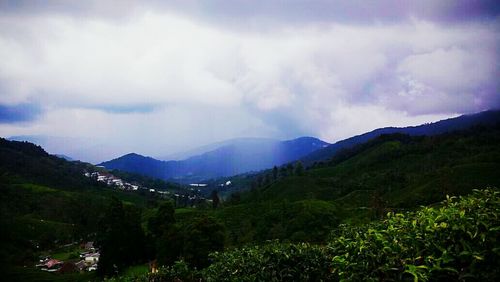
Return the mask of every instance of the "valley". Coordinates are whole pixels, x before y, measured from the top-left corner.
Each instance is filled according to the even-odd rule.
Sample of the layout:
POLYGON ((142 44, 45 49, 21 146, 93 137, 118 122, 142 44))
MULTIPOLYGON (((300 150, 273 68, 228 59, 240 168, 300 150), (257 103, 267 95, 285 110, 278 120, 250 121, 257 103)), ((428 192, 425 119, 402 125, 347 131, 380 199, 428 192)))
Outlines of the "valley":
MULTIPOLYGON (((200 279, 208 281, 270 279, 285 280, 284 276, 250 266, 264 264, 272 256, 278 256, 268 264, 298 280, 334 280, 357 275, 374 275, 373 269, 357 268, 345 262, 353 258, 338 256, 364 242, 351 236, 364 236, 368 250, 375 248, 369 236, 385 236, 387 228, 411 228, 410 236, 425 236, 407 222, 422 222, 423 226, 430 220, 437 220, 438 225, 428 225, 432 230, 454 224, 463 224, 464 232, 470 232, 477 221, 456 221, 454 214, 468 209, 471 214, 485 212, 486 229, 480 229, 487 243, 494 247, 499 222, 487 216, 495 216, 500 208, 497 188, 500 184, 500 129, 496 111, 477 114, 489 117, 473 123, 426 135, 390 132, 338 149, 331 157, 311 159, 328 146, 312 152, 313 156, 299 156, 293 161, 261 170, 219 177, 195 183, 174 183, 135 173, 109 169, 76 161, 69 161, 46 153, 41 147, 25 142, 1 140, 0 153, 2 262, 4 275, 12 281, 48 280, 75 281, 99 280, 106 277, 119 281, 148 279, 194 281, 200 279), (62 267, 70 273, 44 273, 34 267, 42 257, 58 258, 61 266, 79 263, 72 256, 81 249, 64 250, 64 246, 80 245, 93 241, 100 255, 92 271, 78 271, 75 266, 62 267), (442 216, 449 216, 450 220, 438 221, 442 216), (247 256, 249 261, 240 261, 240 256, 247 256), (300 261, 298 265, 284 258, 300 261)), ((388 253, 387 260, 370 262, 375 267, 395 267, 394 276, 404 280, 413 277, 436 277, 437 273, 446 277, 483 273, 488 279, 499 275, 490 268, 498 255, 482 244, 463 250, 475 254, 470 257, 460 257, 461 264, 470 264, 468 269, 457 270, 453 259, 439 266, 447 269, 440 272, 414 271, 412 267, 437 267, 433 261, 424 262, 388 253), (483 258, 482 266, 474 262, 476 256, 483 258)), ((427 239, 415 240, 400 238, 404 248, 420 248, 413 244, 427 244, 427 239)), ((441 251, 427 248, 435 256, 442 256, 441 251)), ((387 241, 388 248, 402 248, 387 241)), ((452 241, 445 248, 457 246, 452 241)), ((408 256, 419 255, 408 250, 408 256)))

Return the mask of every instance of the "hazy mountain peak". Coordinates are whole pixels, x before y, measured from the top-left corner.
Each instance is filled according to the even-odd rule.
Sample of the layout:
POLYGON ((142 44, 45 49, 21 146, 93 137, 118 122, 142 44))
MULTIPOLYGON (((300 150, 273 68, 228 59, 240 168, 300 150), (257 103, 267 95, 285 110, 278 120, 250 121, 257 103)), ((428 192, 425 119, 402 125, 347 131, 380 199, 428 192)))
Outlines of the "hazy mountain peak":
POLYGON ((267 138, 240 138, 228 140, 202 147, 191 152, 204 151, 180 161, 175 160, 163 161, 133 153, 128 154, 100 164, 110 169, 118 169, 147 175, 164 179, 175 179, 179 181, 190 179, 194 181, 223 176, 228 176, 253 171, 257 171, 281 165, 298 159, 316 150, 323 148, 328 143, 313 137, 302 137, 284 141, 267 138))

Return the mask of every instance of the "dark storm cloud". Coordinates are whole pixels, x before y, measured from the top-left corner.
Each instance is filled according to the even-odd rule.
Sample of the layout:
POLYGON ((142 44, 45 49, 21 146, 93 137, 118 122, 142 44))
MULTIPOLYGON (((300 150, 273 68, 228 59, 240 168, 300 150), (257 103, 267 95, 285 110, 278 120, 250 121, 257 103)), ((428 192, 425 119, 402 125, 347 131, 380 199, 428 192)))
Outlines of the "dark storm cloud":
POLYGON ((499 107, 500 17, 497 1, 263 1, 195 1, 0 1, 0 102, 3 111, 0 135, 42 135, 70 137, 98 137, 115 149, 112 153, 136 151, 151 155, 160 155, 230 138, 255 136, 279 138, 313 135, 331 142, 378 127, 413 125, 459 114, 499 107), (35 100, 45 111, 29 110, 27 105, 35 100))
POLYGON ((482 1, 474 0, 423 0, 419 1, 409 0, 352 0, 348 1, 322 0, 277 0, 273 1, 265 0, 191 0, 141 1, 35 1, 23 0, 19 1, 4 0, 0 2, 0 13, 36 14, 41 13, 59 13, 80 16, 121 18, 133 15, 136 10, 148 9, 181 12, 189 16, 203 19, 213 22, 230 22, 241 26, 258 25, 258 21, 278 23, 283 23, 287 25, 323 22, 331 22, 369 24, 376 22, 394 23, 407 20, 412 17, 437 22, 455 23, 473 21, 494 20, 500 14, 500 6, 496 0, 486 0, 482 1))
POLYGON ((32 121, 40 115, 41 110, 38 106, 33 104, 23 103, 24 104, 12 105, 14 106, 8 105, 4 105, 0 104, 0 123, 12 123, 27 122, 32 121))

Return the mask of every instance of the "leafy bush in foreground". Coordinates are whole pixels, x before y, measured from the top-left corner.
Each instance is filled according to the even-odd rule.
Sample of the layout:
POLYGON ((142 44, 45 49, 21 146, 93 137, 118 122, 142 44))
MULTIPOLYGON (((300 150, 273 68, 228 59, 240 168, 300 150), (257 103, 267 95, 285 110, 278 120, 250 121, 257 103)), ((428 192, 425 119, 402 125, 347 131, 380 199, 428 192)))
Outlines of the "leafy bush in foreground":
POLYGON ((179 265, 165 269, 158 275, 150 276, 155 281, 172 281, 180 278, 183 282, 194 278, 206 281, 372 281, 420 281, 448 281, 480 279, 484 281, 500 281, 500 192, 490 189, 475 192, 471 195, 457 199, 449 198, 439 207, 425 207, 416 212, 401 214, 390 213, 384 221, 357 227, 342 226, 334 235, 327 246, 320 246, 303 243, 297 244, 283 244, 274 242, 259 246, 243 248, 227 252, 212 254, 213 262, 209 267, 200 271, 193 271, 179 265))
POLYGON ((327 254, 325 253, 326 249, 319 246, 310 245, 306 243, 294 244, 282 244, 275 242, 259 246, 239 249, 229 252, 212 254, 215 262, 212 265, 203 271, 203 275, 207 281, 298 281, 316 281, 331 280, 333 277, 330 270, 330 261, 327 254))
POLYGON ((360 228, 342 228, 328 246, 329 252, 333 255, 332 267, 338 278, 352 281, 361 280, 404 280, 408 279, 419 280, 454 280, 483 279, 487 281, 499 281, 500 275, 500 205, 499 192, 494 190, 475 191, 473 195, 461 198, 457 201, 453 198, 448 198, 440 208, 425 207, 414 213, 404 214, 388 214, 387 220, 360 228))

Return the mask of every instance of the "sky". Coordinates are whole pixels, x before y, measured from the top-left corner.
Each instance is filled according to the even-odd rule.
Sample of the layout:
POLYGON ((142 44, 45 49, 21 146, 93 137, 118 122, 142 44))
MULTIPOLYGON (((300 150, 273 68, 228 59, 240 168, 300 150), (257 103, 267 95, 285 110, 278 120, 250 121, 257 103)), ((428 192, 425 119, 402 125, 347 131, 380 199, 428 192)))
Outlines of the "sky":
POLYGON ((290 139, 302 136, 314 136, 331 143, 381 127, 414 125, 499 107, 500 5, 494 1, 438 1, 333 1, 263 0, 203 1, 199 0, 165 1, 0 1, 0 137, 23 136, 37 141, 49 151, 96 163, 131 152, 152 156, 161 156, 232 138, 251 137, 290 139))

